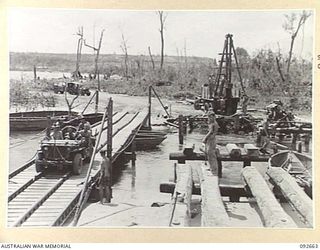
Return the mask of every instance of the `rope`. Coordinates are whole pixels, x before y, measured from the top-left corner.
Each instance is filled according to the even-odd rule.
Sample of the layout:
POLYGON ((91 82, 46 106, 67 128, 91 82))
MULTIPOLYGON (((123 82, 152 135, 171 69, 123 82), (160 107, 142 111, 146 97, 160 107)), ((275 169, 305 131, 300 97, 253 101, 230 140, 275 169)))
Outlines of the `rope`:
POLYGON ((172 211, 169 223, 169 227, 171 227, 173 219, 176 206, 178 196, 176 192, 175 197, 175 198, 172 211))

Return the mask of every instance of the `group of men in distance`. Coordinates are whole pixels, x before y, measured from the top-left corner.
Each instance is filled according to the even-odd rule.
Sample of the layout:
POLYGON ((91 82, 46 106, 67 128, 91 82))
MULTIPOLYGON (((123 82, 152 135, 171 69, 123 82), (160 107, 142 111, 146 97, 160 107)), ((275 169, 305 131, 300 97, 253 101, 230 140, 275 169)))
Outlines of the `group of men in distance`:
MULTIPOLYGON (((91 139, 92 133, 91 126, 89 122, 85 120, 83 116, 79 116, 80 123, 79 124, 76 131, 72 131, 72 128, 66 128, 66 133, 63 135, 60 123, 57 122, 47 129, 46 138, 47 139, 61 140, 66 139, 73 140, 78 139, 76 140, 81 140, 82 144, 87 147, 92 145, 91 139)), ((112 187, 111 178, 111 163, 110 159, 106 155, 106 150, 100 150, 100 154, 102 159, 100 166, 100 175, 98 181, 99 192, 100 200, 101 204, 106 203, 110 203, 112 196, 112 192, 111 185, 112 187)))

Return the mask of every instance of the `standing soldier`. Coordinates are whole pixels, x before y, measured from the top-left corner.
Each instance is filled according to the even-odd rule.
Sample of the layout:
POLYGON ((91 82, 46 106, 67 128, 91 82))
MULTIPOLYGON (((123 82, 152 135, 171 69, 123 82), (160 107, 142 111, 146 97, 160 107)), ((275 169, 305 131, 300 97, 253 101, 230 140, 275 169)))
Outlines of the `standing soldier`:
POLYGON ((202 142, 205 144, 206 153, 210 167, 211 170, 214 175, 218 175, 218 164, 216 152, 216 135, 218 131, 219 127, 218 123, 216 121, 215 114, 211 109, 208 113, 208 123, 209 131, 204 138, 202 142))
POLYGON ((259 151, 264 154, 270 154, 267 150, 267 148, 270 143, 269 132, 268 133, 269 123, 269 118, 265 119, 262 125, 262 129, 260 133, 261 137, 261 140, 263 144, 259 151))
POLYGON ((112 195, 112 191, 111 186, 112 185, 111 180, 111 163, 110 159, 106 157, 105 152, 105 150, 101 150, 100 152, 102 159, 102 161, 100 167, 99 187, 99 189, 100 203, 103 204, 104 202, 109 203, 110 203, 112 195))

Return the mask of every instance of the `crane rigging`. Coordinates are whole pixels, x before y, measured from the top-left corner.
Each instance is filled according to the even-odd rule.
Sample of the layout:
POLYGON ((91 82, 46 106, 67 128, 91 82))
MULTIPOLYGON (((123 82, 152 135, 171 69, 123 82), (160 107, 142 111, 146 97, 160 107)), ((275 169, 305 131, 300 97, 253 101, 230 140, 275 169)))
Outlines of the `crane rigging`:
POLYGON ((234 85, 234 81, 236 81, 232 78, 232 74, 235 68, 238 74, 238 81, 241 87, 241 93, 243 96, 247 96, 245 90, 240 70, 237 56, 232 37, 232 34, 227 34, 224 44, 223 50, 221 54, 221 60, 219 61, 219 65, 217 73, 214 80, 209 78, 209 84, 205 84, 202 88, 202 95, 195 100, 194 105, 195 109, 201 109, 203 106, 206 111, 211 107, 217 114, 222 115, 232 115, 236 113, 239 101, 240 101, 240 92, 234 94, 231 92, 237 92, 237 91, 233 91, 234 85), (234 59, 235 65, 234 67, 233 59, 234 59))

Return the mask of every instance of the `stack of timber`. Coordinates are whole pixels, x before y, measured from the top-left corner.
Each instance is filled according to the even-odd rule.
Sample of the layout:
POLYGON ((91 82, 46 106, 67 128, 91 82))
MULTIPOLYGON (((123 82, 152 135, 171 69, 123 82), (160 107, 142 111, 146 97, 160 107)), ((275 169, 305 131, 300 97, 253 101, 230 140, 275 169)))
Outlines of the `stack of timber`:
MULTIPOLYGON (((201 226, 220 227, 228 227, 232 222, 229 211, 224 209, 227 204, 222 197, 229 196, 229 202, 239 203, 244 202, 255 202, 257 207, 256 211, 261 222, 265 227, 280 228, 313 227, 313 211, 312 200, 297 183, 297 180, 302 179, 301 174, 310 172, 311 179, 311 158, 297 152, 285 151, 275 154, 271 157, 260 153, 258 148, 251 144, 246 144, 241 147, 235 144, 228 144, 225 146, 218 146, 217 157, 220 170, 217 177, 207 165, 199 162, 199 165, 194 164, 191 169, 193 187, 188 189, 188 195, 191 192, 196 195, 201 195, 201 226), (239 161, 244 163, 242 171, 238 173, 244 178, 241 186, 229 185, 219 183, 222 170, 221 161, 239 161), (256 161, 261 162, 265 162, 266 172, 259 171, 249 163, 256 161), (244 198, 240 202, 240 197, 244 198)), ((190 168, 186 161, 206 161, 205 154, 197 153, 193 151, 193 147, 186 146, 182 151, 170 154, 170 159, 179 161, 176 172, 178 181, 180 180, 179 175, 190 173, 186 169, 190 168), (184 172, 180 169, 184 168, 184 172)), ((177 192, 179 183, 168 182, 160 184, 160 192, 171 193, 177 192)), ((182 214, 188 215, 189 204, 184 206, 185 212, 182 214)), ((191 177, 184 177, 183 180, 189 180, 191 177)))

